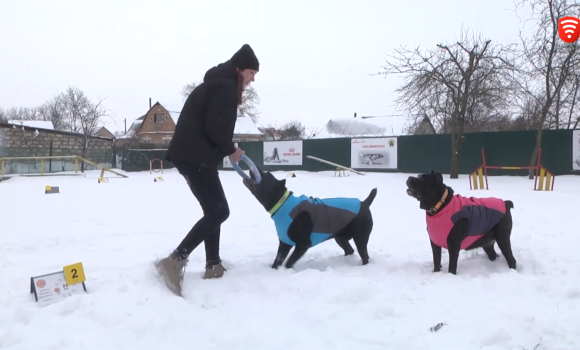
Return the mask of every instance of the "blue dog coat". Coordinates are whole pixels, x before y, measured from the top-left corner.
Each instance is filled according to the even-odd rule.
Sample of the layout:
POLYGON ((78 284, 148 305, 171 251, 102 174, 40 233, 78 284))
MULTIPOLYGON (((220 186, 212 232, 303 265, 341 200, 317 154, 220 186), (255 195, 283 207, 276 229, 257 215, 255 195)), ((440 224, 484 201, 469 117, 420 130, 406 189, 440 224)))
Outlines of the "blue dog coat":
POLYGON ((288 196, 275 213, 271 216, 274 221, 278 236, 281 241, 292 246, 296 245, 288 236, 288 229, 293 220, 299 212, 305 211, 310 214, 313 222, 313 231, 310 237, 312 247, 330 238, 337 232, 348 224, 359 212, 361 204, 360 200, 356 198, 338 198, 322 199, 310 197, 303 195, 298 197, 288 192, 281 200, 288 196))

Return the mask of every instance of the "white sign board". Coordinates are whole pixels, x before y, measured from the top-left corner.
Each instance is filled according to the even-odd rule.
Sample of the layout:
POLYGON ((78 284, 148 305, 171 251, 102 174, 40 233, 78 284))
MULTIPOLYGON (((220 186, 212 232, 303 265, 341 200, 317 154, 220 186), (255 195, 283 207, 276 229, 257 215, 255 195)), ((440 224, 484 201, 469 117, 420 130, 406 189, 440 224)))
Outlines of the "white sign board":
POLYGON ((576 171, 580 171, 580 130, 575 130, 573 131, 572 140, 572 160, 573 162, 572 169, 576 171))
POLYGON ((223 168, 231 168, 233 167, 231 162, 228 156, 226 156, 225 158, 224 156, 223 163, 223 168))
MULTIPOLYGON (((229 158, 229 156, 225 156, 223 160, 223 168, 233 168, 232 164, 229 158)), ((238 147, 238 143, 235 143, 234 145, 237 149, 238 147)))
POLYGON ((301 166, 303 162, 303 144, 302 140, 294 140, 290 141, 272 141, 264 142, 263 145, 264 156, 263 163, 265 165, 297 165, 301 166))
POLYGON ((86 287, 84 282, 72 285, 68 285, 63 271, 53 273, 35 277, 31 277, 31 289, 30 293, 34 293, 35 301, 42 306, 52 304, 63 300, 70 296, 84 292, 86 292, 86 287))
POLYGON ((366 168, 367 169, 397 169, 397 148, 398 144, 396 136, 391 138, 375 138, 353 139, 351 141, 351 168, 358 169, 366 168))

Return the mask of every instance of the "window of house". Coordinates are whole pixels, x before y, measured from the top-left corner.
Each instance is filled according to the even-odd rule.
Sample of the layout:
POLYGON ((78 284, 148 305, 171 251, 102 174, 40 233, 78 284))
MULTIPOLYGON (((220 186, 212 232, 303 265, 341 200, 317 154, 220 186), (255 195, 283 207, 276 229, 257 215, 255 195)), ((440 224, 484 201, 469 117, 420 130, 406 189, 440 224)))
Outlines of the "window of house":
POLYGON ((165 144, 169 144, 172 138, 170 137, 164 137, 163 139, 163 143, 165 144))
POLYGON ((156 113, 154 116, 154 123, 159 124, 163 123, 163 122, 165 119, 165 115, 162 113, 156 113))
POLYGON ((152 141, 152 139, 148 137, 147 138, 143 138, 142 141, 142 143, 145 143, 150 144, 152 141))

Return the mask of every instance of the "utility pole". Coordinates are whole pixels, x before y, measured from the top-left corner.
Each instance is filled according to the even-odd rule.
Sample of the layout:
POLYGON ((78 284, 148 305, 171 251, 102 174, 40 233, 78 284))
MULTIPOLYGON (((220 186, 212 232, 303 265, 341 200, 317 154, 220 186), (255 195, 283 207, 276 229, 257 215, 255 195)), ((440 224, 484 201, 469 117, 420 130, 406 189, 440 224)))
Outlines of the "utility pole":
POLYGON ((124 124, 125 134, 127 133, 126 122, 126 117, 124 120, 124 124))

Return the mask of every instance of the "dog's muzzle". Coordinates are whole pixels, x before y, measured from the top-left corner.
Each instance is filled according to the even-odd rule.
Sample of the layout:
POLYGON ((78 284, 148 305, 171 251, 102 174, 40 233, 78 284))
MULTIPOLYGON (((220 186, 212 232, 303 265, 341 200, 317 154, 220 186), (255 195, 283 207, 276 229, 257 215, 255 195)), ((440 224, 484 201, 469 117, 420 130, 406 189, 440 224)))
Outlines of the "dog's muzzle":
POLYGON ((413 189, 407 189, 406 191, 407 195, 417 199, 420 200, 421 198, 421 194, 420 192, 413 189))
POLYGON ((420 191, 415 190, 412 186, 412 184, 411 184, 414 178, 410 177, 409 177, 406 182, 406 184, 408 188, 406 191, 407 195, 417 199, 418 200, 420 200, 422 196, 421 195, 420 191))
POLYGON ((245 178, 243 179, 243 183, 250 191, 254 191, 256 189, 257 185, 256 181, 255 176, 251 170, 250 172, 250 178, 245 178))

